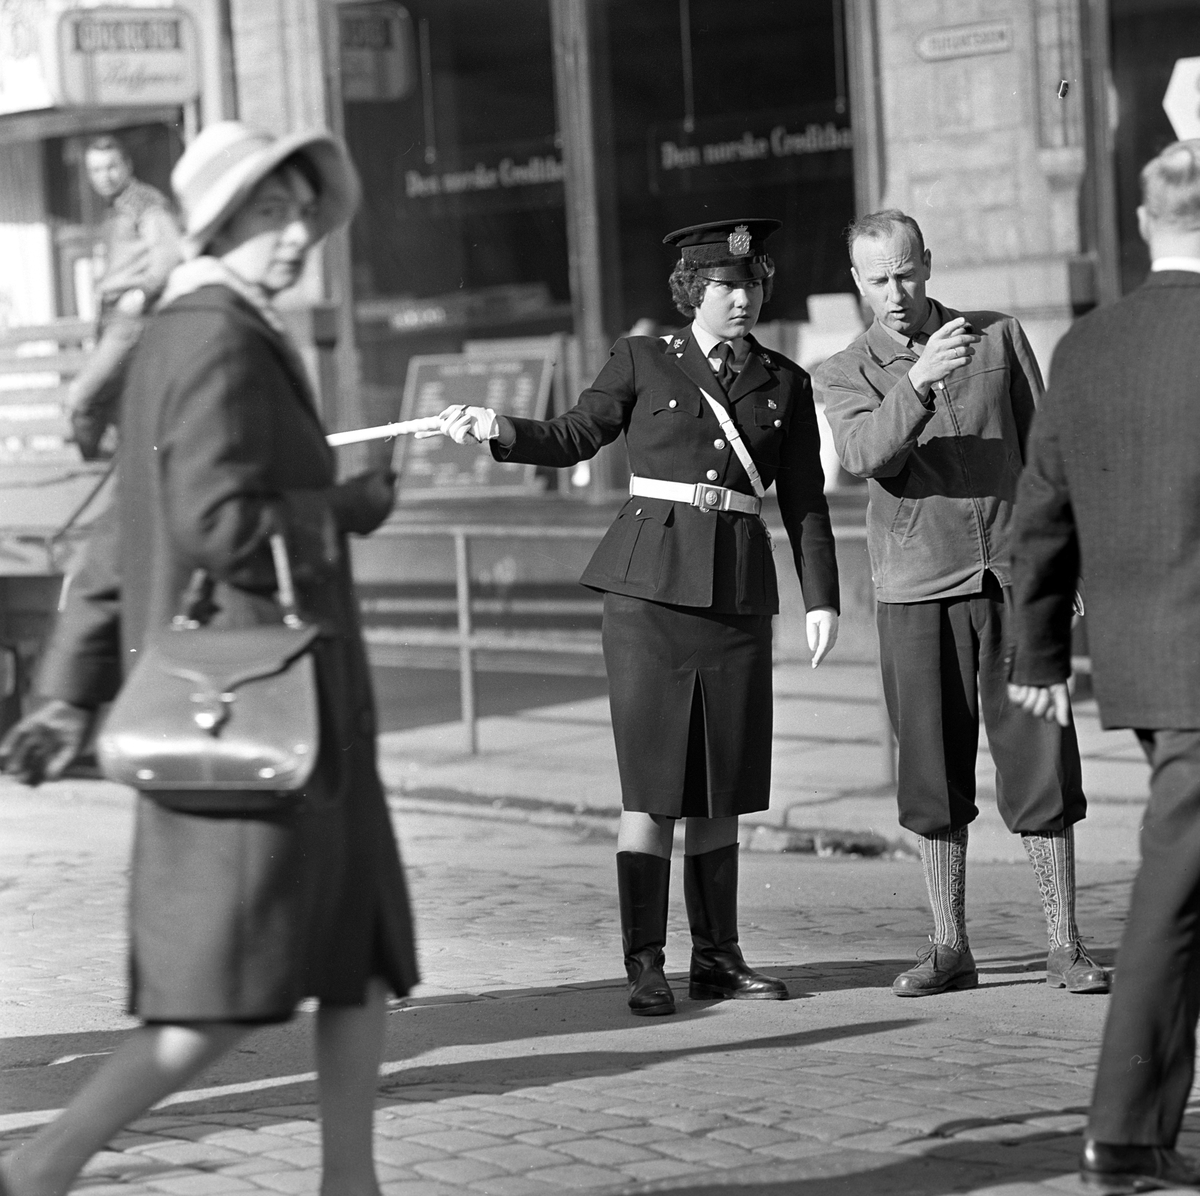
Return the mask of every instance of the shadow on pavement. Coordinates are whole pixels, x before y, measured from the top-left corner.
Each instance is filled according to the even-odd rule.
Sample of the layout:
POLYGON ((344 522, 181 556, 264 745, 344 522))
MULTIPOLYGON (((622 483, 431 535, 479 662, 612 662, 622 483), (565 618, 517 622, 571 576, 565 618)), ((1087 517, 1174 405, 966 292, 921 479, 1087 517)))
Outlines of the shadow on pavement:
MULTIPOLYGON (((880 1153, 841 1149, 794 1163, 757 1166, 744 1170, 736 1181, 726 1173, 707 1179, 616 1188, 623 1196, 666 1191, 678 1196, 915 1196, 941 1196, 1053 1180, 1060 1181, 1075 1174, 1080 1138, 1078 1133, 1059 1133, 1035 1140, 1037 1150, 1021 1143, 965 1142, 936 1147, 926 1153, 896 1156, 880 1166, 880 1153), (779 1178, 790 1170, 798 1174, 796 1179, 779 1178)), ((1055 1185, 1054 1191, 1072 1191, 1070 1187, 1055 1185)))

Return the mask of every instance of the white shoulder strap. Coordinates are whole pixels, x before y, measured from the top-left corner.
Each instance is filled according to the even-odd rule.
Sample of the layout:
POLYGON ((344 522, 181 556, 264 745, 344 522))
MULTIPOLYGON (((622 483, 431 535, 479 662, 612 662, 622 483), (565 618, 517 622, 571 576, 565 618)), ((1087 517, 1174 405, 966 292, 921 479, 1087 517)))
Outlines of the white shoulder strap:
POLYGON ((760 499, 764 498, 766 491, 759 473, 741 436, 728 411, 704 389, 700 387, 701 393, 712 409, 745 471, 748 476, 755 494, 760 499))

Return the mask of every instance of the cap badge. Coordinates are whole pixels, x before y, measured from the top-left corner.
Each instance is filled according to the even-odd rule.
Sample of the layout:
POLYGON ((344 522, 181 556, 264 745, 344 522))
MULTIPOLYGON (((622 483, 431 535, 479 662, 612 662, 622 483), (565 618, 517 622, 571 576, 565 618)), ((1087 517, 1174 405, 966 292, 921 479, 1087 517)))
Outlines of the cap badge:
POLYGON ((751 236, 747 225, 738 225, 728 237, 728 245, 730 253, 735 256, 747 256, 751 250, 751 236))

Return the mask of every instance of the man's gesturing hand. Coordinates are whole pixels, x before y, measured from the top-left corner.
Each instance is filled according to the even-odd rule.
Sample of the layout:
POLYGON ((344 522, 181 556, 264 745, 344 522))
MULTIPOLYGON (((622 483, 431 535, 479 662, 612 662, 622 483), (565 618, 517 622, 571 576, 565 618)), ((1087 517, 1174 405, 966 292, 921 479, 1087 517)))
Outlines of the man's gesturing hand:
POLYGON ((973 345, 981 339, 980 335, 974 332, 963 317, 958 317, 944 325, 930 336, 920 358, 909 371, 909 380, 919 395, 924 398, 932 385, 943 380, 956 369, 968 363, 974 354, 973 345))
POLYGON ((1023 686, 1010 683, 1008 687, 1009 700, 1036 717, 1048 722, 1057 722, 1064 728, 1068 726, 1070 721, 1070 707, 1069 688, 1067 683, 1055 683, 1048 686, 1023 686))
POLYGON ((55 780, 79 754, 82 749, 92 722, 93 712, 55 698, 18 722, 0 742, 0 765, 5 773, 28 785, 36 786, 44 780, 55 780))

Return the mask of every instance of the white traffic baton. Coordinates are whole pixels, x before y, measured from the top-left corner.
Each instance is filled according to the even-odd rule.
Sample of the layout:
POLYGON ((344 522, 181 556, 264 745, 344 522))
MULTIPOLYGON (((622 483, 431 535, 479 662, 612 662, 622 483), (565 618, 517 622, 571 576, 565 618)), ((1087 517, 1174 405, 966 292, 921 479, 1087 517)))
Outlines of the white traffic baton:
POLYGON ((334 447, 378 439, 387 439, 406 434, 428 435, 441 434, 440 416, 432 416, 353 430, 332 433, 326 436, 328 444, 334 447))

